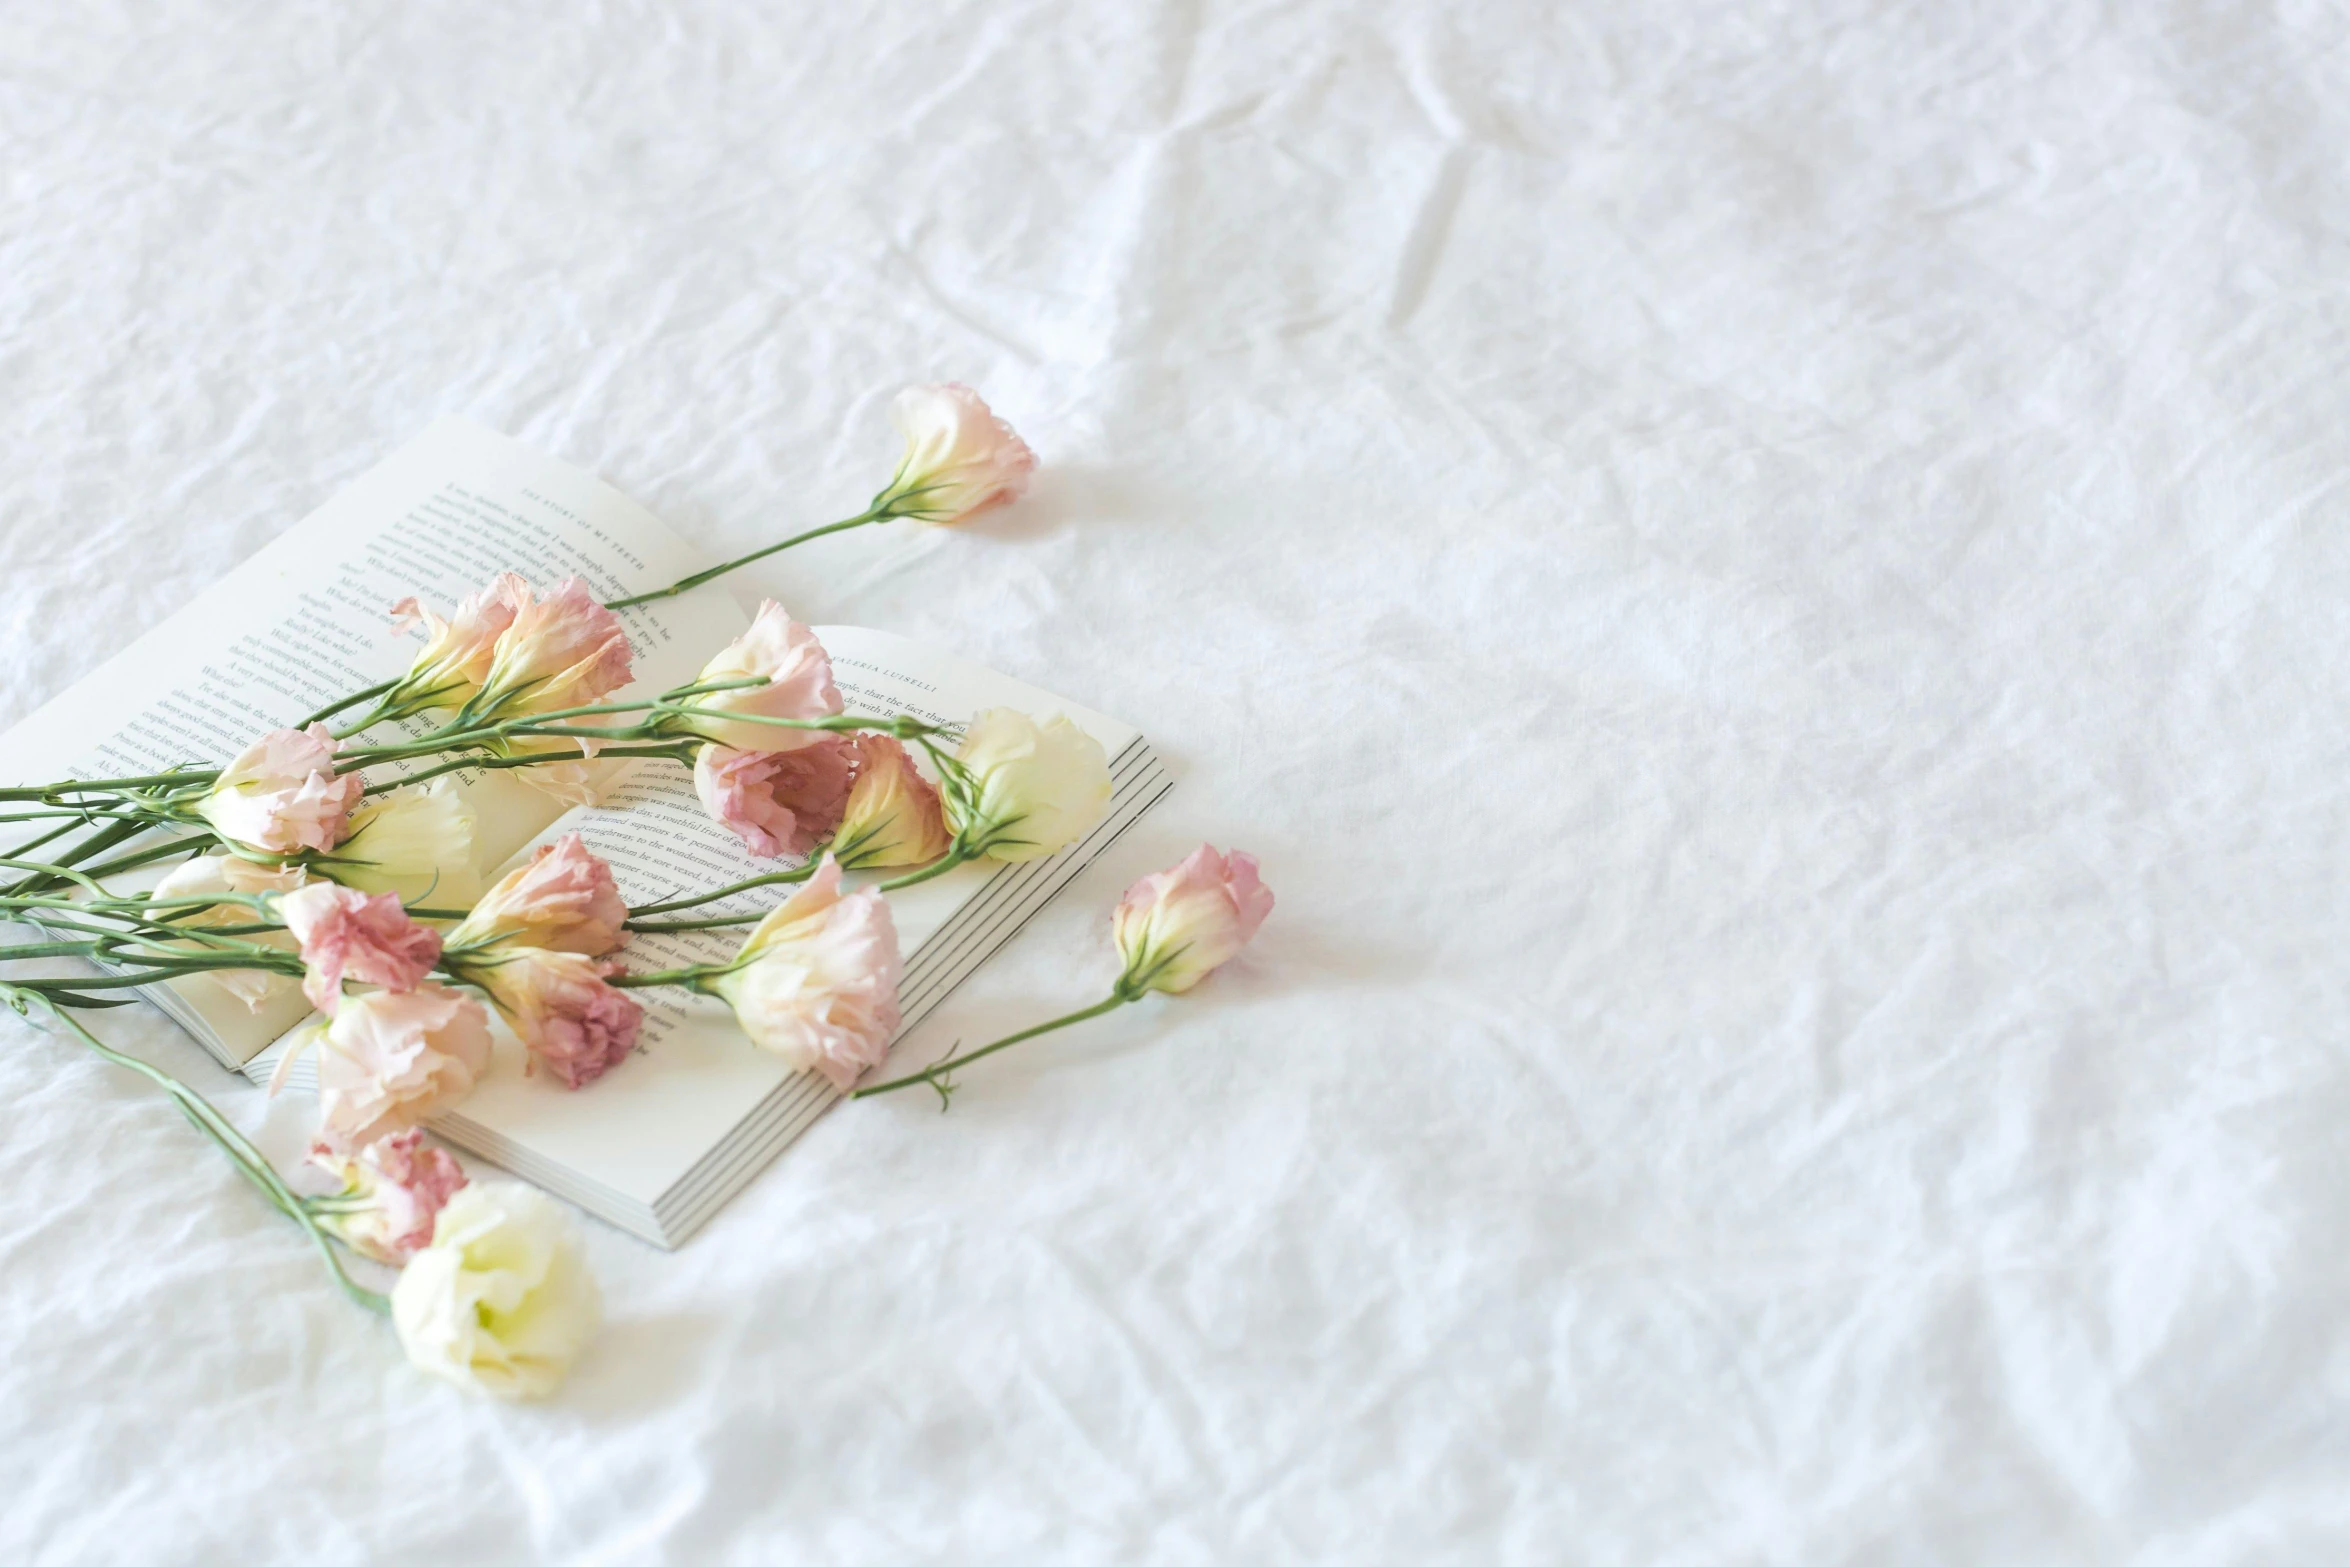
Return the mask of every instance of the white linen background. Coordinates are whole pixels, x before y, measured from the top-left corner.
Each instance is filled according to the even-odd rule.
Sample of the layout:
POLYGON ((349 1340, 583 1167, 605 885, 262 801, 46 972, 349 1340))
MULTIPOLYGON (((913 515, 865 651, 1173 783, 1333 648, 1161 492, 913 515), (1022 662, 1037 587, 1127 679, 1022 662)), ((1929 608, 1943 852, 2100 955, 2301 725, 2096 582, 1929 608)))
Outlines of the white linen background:
MULTIPOLYGON (((837 1111, 674 1257, 587 1225, 611 1326, 553 1403, 494 1407, 425 1381, 151 1089, 11 1020, 0 1038, 0 1556, 17 1560, 2163 1562, 2337 1561, 2350 1551, 2350 1098, 2343 976, 2350 180, 2344 14, 2333 5, 1369 4, 291 6, 18 3, 0 11, 0 720, 25 714, 443 412, 466 413, 586 466, 725 553, 855 510, 895 459, 885 399, 912 378, 975 383, 1043 454, 1034 499, 969 531, 849 535, 745 573, 802 615, 902 630, 1141 723, 1183 772, 1182 787, 923 1033, 930 1051, 1094 998, 1111 974, 1104 913, 1125 881, 1205 839, 1259 852, 1281 905, 1252 954, 1201 990, 991 1061, 943 1116, 915 1095, 837 1111)), ((259 1125, 262 1102, 140 1011, 103 1024, 259 1125)))

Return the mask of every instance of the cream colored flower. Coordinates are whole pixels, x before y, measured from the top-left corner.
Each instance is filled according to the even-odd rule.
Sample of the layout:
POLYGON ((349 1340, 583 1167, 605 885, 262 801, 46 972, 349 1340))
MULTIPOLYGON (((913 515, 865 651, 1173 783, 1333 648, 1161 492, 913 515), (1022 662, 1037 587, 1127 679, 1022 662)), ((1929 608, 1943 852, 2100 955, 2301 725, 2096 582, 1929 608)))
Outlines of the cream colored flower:
POLYGON ((450 778, 442 777, 427 784, 396 789, 361 807, 353 816, 351 832, 332 856, 319 862, 318 869, 339 883, 368 892, 395 892, 405 902, 457 908, 469 907, 482 891, 475 865, 475 815, 450 778))
POLYGON ((543 1397, 558 1385, 600 1323, 601 1299, 574 1228, 558 1203, 526 1185, 504 1183, 467 1185, 450 1196, 436 1218, 433 1239, 402 1271, 391 1293, 393 1324, 407 1356, 420 1370, 469 1390, 508 1400, 543 1397))
POLYGON ((1019 862, 1042 858, 1079 839, 1100 820, 1114 792, 1102 744, 1061 714, 1042 724, 1015 709, 997 708, 980 713, 970 723, 956 758, 967 778, 967 788, 948 791, 947 817, 966 846, 998 861, 1019 862))

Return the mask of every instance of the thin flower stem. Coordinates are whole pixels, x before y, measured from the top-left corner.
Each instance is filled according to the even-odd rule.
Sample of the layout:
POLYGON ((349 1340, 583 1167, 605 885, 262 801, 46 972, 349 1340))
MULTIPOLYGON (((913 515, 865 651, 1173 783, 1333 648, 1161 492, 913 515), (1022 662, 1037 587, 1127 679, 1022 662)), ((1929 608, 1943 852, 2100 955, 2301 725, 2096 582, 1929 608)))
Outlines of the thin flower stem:
POLYGON ((857 516, 807 531, 715 567, 689 575, 665 588, 608 602, 604 608, 618 610, 672 597, 746 565, 806 542, 884 519, 880 512, 870 509, 857 516))
POLYGON ((813 874, 819 861, 812 858, 808 863, 791 869, 750 878, 698 895, 633 907, 630 911, 631 916, 649 916, 704 905, 738 893, 766 886, 804 881, 813 874))
POLYGON ((676 986, 689 989, 699 989, 699 981, 730 971, 733 965, 694 965, 685 968, 637 974, 623 974, 612 977, 606 982, 615 988, 625 989, 676 986))
POLYGON ((658 757, 686 763, 690 760, 677 744, 635 749, 606 748, 591 758, 583 751, 550 752, 511 757, 473 755, 454 759, 405 776, 368 785, 363 793, 374 795, 430 780, 443 775, 470 770, 494 770, 520 768, 559 762, 617 758, 658 757))
POLYGON ((940 1079, 994 1053, 1043 1034, 1107 1014, 1135 998, 1120 989, 1098 1004, 1009 1035, 967 1055, 949 1057, 920 1072, 854 1091, 853 1098, 865 1098, 921 1083, 940 1088, 940 1079))
POLYGON ((943 875, 969 861, 973 856, 958 843, 939 859, 926 866, 904 875, 880 882, 877 890, 885 893, 916 885, 943 875))
POLYGON ((361 1286, 349 1276, 335 1252, 329 1237, 256 1147, 201 1096, 167 1072, 107 1046, 74 1017, 57 1006, 49 997, 14 985, 0 984, 0 997, 26 1017, 36 1006, 108 1063, 142 1074, 164 1091, 190 1121, 211 1136, 245 1176, 308 1235, 338 1286, 356 1303, 387 1316, 391 1305, 387 1295, 361 1286))
POLYGON ((399 676, 353 693, 330 705, 312 713, 290 727, 306 730, 312 723, 320 723, 360 703, 385 694, 401 683, 399 676))
POLYGON ((110 860, 87 869, 83 876, 92 879, 149 864, 185 852, 198 852, 213 836, 208 832, 193 834, 110 860))

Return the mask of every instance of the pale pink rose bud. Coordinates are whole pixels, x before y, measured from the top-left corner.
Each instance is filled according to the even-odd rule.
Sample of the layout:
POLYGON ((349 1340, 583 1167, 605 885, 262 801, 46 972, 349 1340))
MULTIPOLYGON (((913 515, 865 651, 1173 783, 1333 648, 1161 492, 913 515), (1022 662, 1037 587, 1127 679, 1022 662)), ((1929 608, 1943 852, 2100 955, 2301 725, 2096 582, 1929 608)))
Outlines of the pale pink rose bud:
POLYGON ((896 473, 874 502, 874 510, 888 516, 904 516, 939 524, 957 524, 990 508, 1016 499, 1026 491, 1037 460, 1032 452, 970 387, 949 383, 910 387, 898 394, 891 416, 908 443, 896 473))
MULTIPOLYGON (((318 1087, 321 1112, 320 1139, 335 1149, 354 1149, 428 1119, 462 1100, 489 1063, 491 1051, 487 1012, 479 1000, 428 982, 409 992, 371 991, 345 998, 331 1023, 316 1029, 302 1043, 319 1048, 318 1087)), ((297 1052, 289 1049, 282 1059, 271 1089, 277 1090, 297 1052)))
POLYGON ((695 768, 696 787, 707 814, 736 834, 752 854, 765 857, 807 854, 839 824, 855 776, 857 748, 847 735, 819 735, 822 743, 787 752, 739 751, 717 745, 702 746, 695 768))
POLYGON ((775 601, 764 601, 750 628, 702 667, 697 683, 759 677, 766 684, 702 694, 686 700, 699 712, 689 720, 693 733, 740 751, 784 752, 815 745, 827 739, 830 732, 735 720, 706 714, 740 714, 783 719, 819 719, 839 715, 843 707, 826 652, 812 630, 792 619, 775 601))
MULTIPOLYGON (((264 895, 289 892, 306 884, 307 874, 301 866, 273 867, 228 854, 198 856, 174 868, 156 885, 151 896, 157 900, 230 894, 264 895)), ((210 981, 221 988, 256 1013, 299 983, 290 976, 259 969, 218 969, 189 977, 193 981, 210 981)), ((247 905, 225 903, 189 912, 184 908, 172 911, 174 924, 187 928, 256 924, 265 917, 247 905)), ((296 946, 288 931, 250 932, 238 939, 290 951, 296 946)), ((166 943, 176 949, 194 944, 166 943)))
POLYGON ((1173 993, 1186 991, 1240 951, 1260 927, 1274 905, 1274 895, 1259 881, 1257 860, 1242 851, 1224 855, 1204 844, 1172 869, 1142 878, 1126 892, 1114 915, 1114 939, 1125 965, 1120 990, 1136 994, 1153 989, 1173 993))
POLYGON ((629 911, 608 863, 587 849, 579 833, 570 833, 550 844, 542 845, 529 861, 504 875, 473 907, 467 918, 450 932, 445 945, 452 949, 502 943, 599 956, 622 942, 629 911))
POLYGON ((468 1183, 456 1158, 440 1148, 424 1146, 422 1130, 411 1128, 382 1138, 353 1153, 340 1153, 324 1142, 312 1147, 311 1161, 338 1181, 340 1189, 313 1208, 313 1216, 324 1230, 363 1256, 398 1267, 432 1241, 436 1217, 452 1195, 468 1183))
POLYGON ((886 900, 874 889, 842 896, 840 866, 827 854, 815 875, 755 928, 741 950, 747 965, 707 982, 709 990, 726 1000, 751 1040, 798 1070, 814 1070, 845 1092, 866 1069, 882 1061, 900 1018, 897 994, 902 968, 897 937, 886 900))
POLYGON ((633 1049, 643 1020, 643 1007, 629 995, 605 982, 603 965, 579 953, 549 951, 527 947, 500 948, 479 961, 468 961, 458 970, 466 981, 482 987, 531 1054, 530 1071, 543 1062, 570 1089, 592 1082, 626 1058, 633 1049))
POLYGON ((336 776, 333 765, 338 743, 322 722, 303 730, 271 730, 234 759, 196 810, 224 838, 259 851, 281 854, 333 848, 347 832, 349 815, 366 787, 358 773, 336 776))
POLYGON ((338 1011, 343 981, 349 980, 397 991, 412 990, 431 970, 441 950, 441 936, 412 919, 394 893, 370 895, 329 882, 318 882, 285 895, 276 903, 279 917, 297 941, 306 970, 303 992, 318 1010, 331 1017, 338 1011))
POLYGON ((858 754, 855 783, 832 839, 833 851, 847 869, 872 869, 926 865, 946 853, 952 841, 937 788, 923 775, 904 746, 889 736, 861 731, 853 737, 858 754))
POLYGON ((580 578, 566 578, 543 599, 531 602, 526 590, 512 620, 496 641, 492 662, 484 678, 478 717, 507 717, 594 704, 630 680, 632 652, 620 619, 601 605, 580 578))
POLYGON ((485 589, 461 599, 446 619, 411 596, 392 606, 393 624, 397 630, 422 621, 427 633, 427 642, 386 702, 400 704, 403 712, 459 708, 480 690, 494 659, 497 643, 531 595, 526 580, 513 572, 501 573, 485 589))

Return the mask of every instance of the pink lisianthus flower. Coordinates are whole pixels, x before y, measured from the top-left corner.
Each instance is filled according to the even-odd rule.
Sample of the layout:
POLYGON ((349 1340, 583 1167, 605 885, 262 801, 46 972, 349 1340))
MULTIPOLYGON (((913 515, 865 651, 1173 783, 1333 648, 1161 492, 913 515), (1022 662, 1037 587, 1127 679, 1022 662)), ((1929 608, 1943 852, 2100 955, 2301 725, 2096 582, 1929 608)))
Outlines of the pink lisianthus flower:
MULTIPOLYGON (((491 1053, 487 1014, 480 1001, 438 984, 426 983, 408 992, 372 991, 344 998, 331 1023, 313 1031, 303 1044, 319 1048, 318 1087, 321 1110, 320 1139, 333 1149, 355 1149, 423 1121, 462 1100, 488 1065, 491 1053)), ((298 1051, 288 1050, 270 1087, 278 1089, 298 1051)))
POLYGON ((313 1146, 309 1160, 339 1182, 339 1191, 312 1202, 312 1214, 321 1227, 361 1255, 398 1267, 432 1241, 436 1218, 448 1199, 468 1182, 456 1159, 442 1148, 424 1146, 422 1130, 411 1128, 385 1136, 353 1153, 339 1152, 324 1142, 313 1146))
POLYGON ((856 776, 858 749, 847 735, 819 734, 820 743, 787 752, 739 751, 713 744, 700 748, 695 770, 696 790, 709 817, 732 830, 754 856, 806 855, 839 825, 856 776))
POLYGON ((942 525, 958 524, 992 507, 1017 499, 1027 489, 1037 458, 1019 437, 970 387, 951 383, 914 386, 899 393, 891 413, 907 444, 895 476, 873 502, 873 511, 888 518, 902 516, 942 525))
POLYGON ((740 952, 745 965, 703 983, 728 1003, 752 1041, 799 1070, 813 1070, 845 1092, 866 1069, 882 1061, 900 1018, 897 992, 903 968, 888 902, 872 889, 842 896, 840 867, 828 854, 813 877, 755 927, 740 952))
POLYGON ((1259 881, 1257 860, 1243 852, 1223 854, 1204 844, 1172 869, 1142 878, 1127 891, 1114 914, 1114 937, 1125 966, 1119 984, 1121 992, 1135 994, 1154 989, 1176 994, 1187 990, 1240 951, 1260 927, 1274 905, 1274 895, 1259 881))
POLYGON ((459 970, 467 981, 481 986, 531 1054, 528 1071, 543 1063, 569 1088, 576 1089, 596 1080, 627 1057, 634 1048, 643 1018, 643 1007, 630 996, 606 982, 603 966, 582 954, 518 947, 500 950, 479 963, 467 963, 459 970))
POLYGON ((371 895, 329 882, 317 882, 284 895, 277 903, 278 915, 296 940, 306 968, 303 992, 319 1011, 330 1017, 336 1015, 345 979, 401 991, 413 990, 429 973, 442 948, 439 934, 410 917, 396 894, 388 892, 371 895))
POLYGON ((366 785, 356 772, 339 776, 333 771, 338 742, 322 722, 303 730, 279 729, 265 734, 230 763, 195 810, 224 838, 255 850, 278 854, 332 849, 348 831, 350 813, 360 800, 366 785))
POLYGON ((542 845, 529 861, 504 875, 472 908, 466 919, 450 932, 445 945, 453 949, 505 943, 595 956, 620 945, 629 911, 608 863, 587 849, 579 833, 570 833, 550 844, 542 845))
POLYGON ((427 631, 427 642, 384 705, 406 712, 459 708, 480 689, 494 660, 498 641, 532 597, 526 580, 513 572, 499 574, 485 589, 461 599, 446 619, 411 596, 391 606, 395 630, 421 622, 427 631))
POLYGON ((862 731, 852 737, 857 753, 855 783, 831 839, 834 851, 848 869, 871 869, 927 865, 947 852, 954 838, 945 821, 939 791, 919 770, 905 747, 892 737, 862 731))
POLYGON ((691 732, 738 751, 785 752, 812 746, 829 738, 829 732, 728 719, 727 713, 782 719, 819 719, 838 715, 844 709, 827 654, 812 630, 789 616, 778 603, 765 600, 751 626, 703 667, 696 682, 760 678, 766 684, 701 694, 687 700, 697 713, 690 719, 691 732))
POLYGON ((632 655, 625 629, 616 614, 602 607, 581 579, 571 576, 535 602, 524 588, 511 620, 496 640, 490 664, 482 680, 479 717, 507 717, 594 704, 630 680, 632 655))

